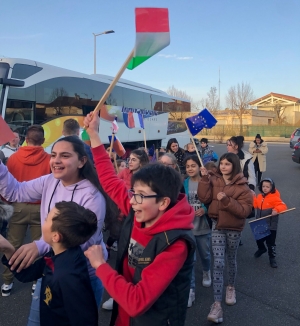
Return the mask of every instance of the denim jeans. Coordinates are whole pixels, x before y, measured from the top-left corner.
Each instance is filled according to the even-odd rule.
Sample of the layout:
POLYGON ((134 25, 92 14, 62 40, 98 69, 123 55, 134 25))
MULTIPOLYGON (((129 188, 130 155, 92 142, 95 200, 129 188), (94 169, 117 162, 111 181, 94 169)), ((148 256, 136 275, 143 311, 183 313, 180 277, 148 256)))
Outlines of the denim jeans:
MULTIPOLYGON (((29 314, 27 326, 39 326, 40 324, 40 296, 42 279, 39 279, 36 284, 36 288, 32 298, 32 301, 29 314)), ((92 287, 95 297, 97 304, 98 309, 99 307, 102 299, 102 295, 104 290, 101 280, 95 276, 91 277, 90 278, 92 287)))
MULTIPOLYGON (((210 270, 211 260, 211 255, 210 251, 211 243, 211 233, 207 234, 198 236, 195 236, 196 244, 202 264, 202 270, 206 272, 210 270)), ((195 267, 196 257, 196 253, 195 251, 194 258, 194 265, 192 271, 191 285, 190 288, 194 290, 195 290, 195 267)))

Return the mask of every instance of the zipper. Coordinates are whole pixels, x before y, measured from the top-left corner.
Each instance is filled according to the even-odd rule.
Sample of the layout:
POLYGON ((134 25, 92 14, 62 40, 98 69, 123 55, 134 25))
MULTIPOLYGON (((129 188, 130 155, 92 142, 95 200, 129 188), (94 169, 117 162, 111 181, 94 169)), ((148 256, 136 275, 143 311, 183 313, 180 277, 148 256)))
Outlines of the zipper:
POLYGON ((265 197, 264 196, 261 204, 260 216, 258 217, 261 218, 262 212, 262 208, 264 201, 265 197))
POLYGON ((171 320, 167 319, 167 325, 171 325, 170 321, 171 320))

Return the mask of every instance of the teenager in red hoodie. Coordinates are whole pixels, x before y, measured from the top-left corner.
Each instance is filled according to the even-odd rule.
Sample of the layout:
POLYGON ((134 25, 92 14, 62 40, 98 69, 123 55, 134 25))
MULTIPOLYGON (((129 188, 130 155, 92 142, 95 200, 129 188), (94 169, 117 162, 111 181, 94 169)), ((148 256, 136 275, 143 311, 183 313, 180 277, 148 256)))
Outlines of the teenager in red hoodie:
POLYGON ((185 196, 178 194, 182 185, 180 175, 175 170, 160 164, 155 164, 146 166, 132 176, 132 189, 128 191, 124 182, 115 175, 113 167, 98 134, 99 119, 95 113, 94 117, 90 114, 83 120, 90 137, 93 155, 99 179, 104 189, 108 194, 118 205, 123 214, 127 216, 124 223, 119 242, 116 270, 112 269, 104 260, 102 250, 99 246, 94 246, 85 252, 91 263, 96 270, 96 274, 102 281, 104 286, 115 302, 110 325, 124 326, 131 325, 184 325, 188 300, 194 249, 195 247, 192 233, 194 213, 185 196))

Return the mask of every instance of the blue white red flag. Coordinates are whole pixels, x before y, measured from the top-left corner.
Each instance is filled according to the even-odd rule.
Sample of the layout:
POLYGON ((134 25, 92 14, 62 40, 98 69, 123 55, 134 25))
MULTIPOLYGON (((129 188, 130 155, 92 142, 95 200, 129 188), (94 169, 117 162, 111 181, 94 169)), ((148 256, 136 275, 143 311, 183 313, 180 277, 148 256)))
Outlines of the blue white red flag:
POLYGON ((144 129, 144 125, 143 118, 142 114, 130 112, 126 113, 123 112, 123 119, 126 126, 131 129, 132 128, 140 128, 144 129))
POLYGON ((255 239, 256 240, 262 239, 263 238, 271 234, 268 224, 266 220, 267 219, 260 219, 262 220, 252 221, 249 224, 250 226, 255 239))
POLYGON ((185 119, 190 132, 193 136, 194 136, 199 133, 202 129, 206 128, 210 129, 216 125, 217 121, 213 115, 205 108, 198 114, 194 116, 185 119))
POLYGON ((112 133, 116 134, 119 128, 118 124, 117 123, 117 117, 115 117, 114 121, 112 123, 112 133))
MULTIPOLYGON (((126 152, 122 144, 119 139, 118 139, 116 135, 114 135, 113 150, 119 157, 122 157, 126 152)), ((112 136, 108 136, 109 142, 110 144, 111 142, 112 136)))

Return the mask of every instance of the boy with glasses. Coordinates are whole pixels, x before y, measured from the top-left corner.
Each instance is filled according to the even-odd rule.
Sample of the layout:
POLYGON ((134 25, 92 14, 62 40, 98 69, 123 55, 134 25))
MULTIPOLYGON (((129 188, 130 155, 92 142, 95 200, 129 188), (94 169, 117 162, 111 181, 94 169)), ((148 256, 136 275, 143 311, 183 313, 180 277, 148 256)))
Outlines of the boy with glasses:
POLYGON ((179 191, 182 185, 180 174, 175 170, 162 164, 151 164, 144 167, 131 176, 131 189, 127 190, 125 184, 115 176, 112 165, 109 161, 98 134, 99 120, 96 114, 90 114, 83 120, 90 137, 94 158, 99 179, 104 189, 108 194, 118 205, 121 211, 126 215, 118 246, 118 254, 115 271, 104 260, 102 250, 99 246, 94 246, 85 252, 92 265, 96 270, 96 274, 102 281, 107 291, 115 300, 111 321, 111 325, 121 326, 138 325, 184 325, 188 300, 194 251, 195 246, 192 233, 194 212, 184 195, 179 195, 179 191))

